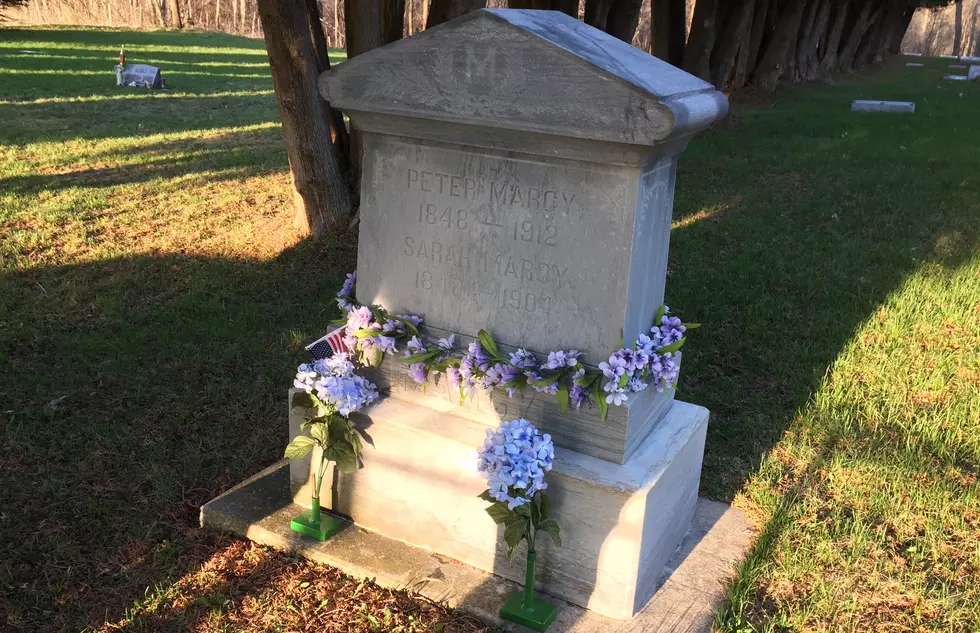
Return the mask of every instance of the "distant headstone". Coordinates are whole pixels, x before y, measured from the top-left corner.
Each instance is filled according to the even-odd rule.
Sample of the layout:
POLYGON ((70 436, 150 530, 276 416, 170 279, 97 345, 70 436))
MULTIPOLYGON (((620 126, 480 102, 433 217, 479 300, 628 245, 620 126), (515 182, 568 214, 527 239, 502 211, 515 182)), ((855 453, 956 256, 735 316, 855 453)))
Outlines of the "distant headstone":
POLYGON ((906 67, 915 68, 919 68, 924 67, 924 63, 906 63, 905 65, 906 67))
POLYGON ((953 64, 949 65, 950 70, 951 69, 966 69, 969 67, 966 65, 956 64, 953 64))
POLYGON ((874 100, 856 100, 852 102, 852 112, 887 112, 910 113, 915 112, 915 102, 909 102, 886 101, 874 100))
POLYGON ((940 55, 941 58, 946 59, 959 59, 959 57, 955 55, 940 55))
POLYGON ((122 75, 122 85, 134 87, 146 87, 156 89, 162 89, 164 86, 164 81, 159 68, 154 66, 143 64, 131 64, 124 67, 122 75))
POLYGON ((968 80, 968 76, 964 75, 944 75, 944 79, 948 80, 959 81, 964 81, 968 80))
POLYGON ((974 56, 962 56, 959 58, 961 61, 970 62, 980 62, 980 57, 974 56))
POLYGON ((974 80, 980 78, 980 65, 970 65, 968 73, 968 80, 974 80))
POLYGON ((903 54, 906 56, 921 57, 923 53, 919 53, 907 52, 903 54))

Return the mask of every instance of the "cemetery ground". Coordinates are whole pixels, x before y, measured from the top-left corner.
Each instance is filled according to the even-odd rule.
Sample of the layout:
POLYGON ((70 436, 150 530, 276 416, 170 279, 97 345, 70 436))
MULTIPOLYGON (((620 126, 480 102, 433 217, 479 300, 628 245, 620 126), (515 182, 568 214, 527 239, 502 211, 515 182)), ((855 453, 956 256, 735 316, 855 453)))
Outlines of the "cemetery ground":
MULTIPOLYGON (((332 297, 355 258, 349 235, 313 245, 294 234, 286 161, 262 42, 215 34, 0 29, 0 628, 13 631, 101 629, 172 630, 478 631, 484 626, 459 613, 197 527, 199 505, 280 458, 286 436, 284 394, 306 342, 321 334, 337 312, 332 297), (131 61, 161 65, 170 91, 115 88, 112 67, 122 43, 131 61)), ((923 69, 907 69, 896 59, 884 69, 828 85, 785 88, 774 101, 736 99, 732 118, 692 144, 680 161, 667 300, 681 317, 706 324, 691 336, 678 395, 712 410, 701 494, 740 505, 758 525, 759 537, 732 586, 732 600, 717 620, 723 631, 969 631, 980 621, 980 233, 979 85, 942 81, 948 60, 926 59, 923 69), (913 115, 850 114, 855 98, 917 101, 913 115)))

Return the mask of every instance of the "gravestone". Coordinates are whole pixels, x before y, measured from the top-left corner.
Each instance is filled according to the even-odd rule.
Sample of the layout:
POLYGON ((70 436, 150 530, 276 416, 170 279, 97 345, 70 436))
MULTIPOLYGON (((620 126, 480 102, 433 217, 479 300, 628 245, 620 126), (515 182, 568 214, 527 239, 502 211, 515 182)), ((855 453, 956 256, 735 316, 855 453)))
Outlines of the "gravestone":
POLYGON ((970 65, 967 77, 970 81, 980 78, 980 65, 970 65))
POLYGON ((924 67, 924 64, 920 63, 906 63, 905 66, 907 67, 920 68, 924 67))
MULTIPOLYGON (((726 114, 728 100, 709 84, 562 13, 549 11, 481 10, 344 62, 319 78, 322 96, 347 114, 361 136, 363 146, 357 296, 362 304, 378 303, 397 313, 424 314, 429 336, 456 335, 464 343, 484 328, 507 350, 522 346, 537 353, 572 348, 583 351, 583 361, 594 366, 650 327, 652 316, 663 301, 677 159, 692 136, 726 114)), ((364 470, 338 478, 335 510, 351 516, 360 526, 519 581, 524 571, 507 563, 500 534, 476 496, 487 486, 475 471, 474 455, 488 427, 521 416, 553 435, 558 446, 548 486, 554 514, 562 525, 563 548, 538 541, 538 584, 544 591, 612 617, 627 618, 640 610, 658 587, 665 562, 687 531, 697 497, 708 411, 647 388, 601 422, 597 410, 572 411, 562 417, 552 396, 531 393, 509 399, 502 393, 470 399, 462 406, 445 384, 428 385, 424 392, 406 379, 406 365, 390 358, 373 375, 387 396, 364 413, 373 442, 363 452, 364 470)), ((297 503, 309 502, 309 459, 291 462, 291 486, 297 503)), ((300 433, 301 413, 291 411, 290 436, 300 433)))
POLYGON ((909 102, 886 101, 872 100, 854 100, 852 104, 851 112, 886 112, 911 113, 915 111, 915 102, 909 102))
POLYGON ((980 62, 980 57, 974 56, 961 56, 959 59, 962 61, 974 63, 975 62, 980 62))
POLYGON ((907 53, 902 53, 906 56, 921 57, 922 55, 922 53, 906 52, 907 53))
POLYGON ((127 86, 138 87, 145 87, 155 89, 162 89, 164 86, 163 78, 159 68, 154 66, 143 64, 131 64, 124 66, 122 74, 122 84, 127 86))
POLYGON ((957 64, 953 64, 949 65, 950 70, 951 69, 967 69, 968 67, 967 65, 957 64))
POLYGON ((959 81, 964 81, 968 80, 968 76, 964 75, 954 75, 950 74, 948 75, 944 75, 944 79, 948 80, 959 81))
MULTIPOLYGON (((726 99, 706 83, 625 44, 598 50, 595 31, 576 21, 548 14, 489 11, 454 25, 467 44, 455 45, 439 32, 409 39, 343 66, 321 79, 321 92, 348 114, 364 135, 358 300, 423 315, 433 332, 471 337, 486 328, 504 346, 522 346, 537 352, 570 347, 583 351, 586 362, 595 365, 649 327, 652 316, 663 300, 676 157, 691 136, 726 111, 726 99), (504 44, 495 47, 490 31, 504 44)), ((459 415, 489 422, 526 411, 558 444, 622 464, 671 404, 669 396, 648 389, 612 411, 604 424, 595 409, 562 415, 552 398, 508 399, 505 395, 469 400, 459 415)), ((450 406, 459 396, 442 384, 419 391, 402 363, 384 363, 377 381, 396 397, 433 406, 450 406)))

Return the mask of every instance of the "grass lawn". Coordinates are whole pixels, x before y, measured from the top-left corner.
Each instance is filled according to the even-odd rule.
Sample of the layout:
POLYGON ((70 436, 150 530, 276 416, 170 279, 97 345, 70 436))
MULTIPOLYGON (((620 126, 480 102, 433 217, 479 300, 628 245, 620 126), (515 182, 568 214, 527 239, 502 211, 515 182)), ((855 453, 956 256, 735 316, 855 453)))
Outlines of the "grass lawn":
MULTIPOLYGON (((452 611, 196 527, 199 504, 279 458, 285 441, 284 393, 305 343, 336 315, 331 296, 355 258, 351 246, 307 243, 294 234, 285 155, 262 41, 205 33, 0 29, 0 629, 17 631, 131 628, 137 630, 475 631, 482 625, 452 611), (161 65, 170 90, 161 93, 115 88, 112 68, 122 43, 130 61, 161 65)), ((723 631, 974 631, 980 621, 980 157, 980 85, 943 82, 946 60, 925 60, 926 69, 905 69, 901 63, 830 86, 788 87, 771 103, 737 106, 729 123, 692 143, 680 164, 667 301, 684 318, 705 323, 689 343, 680 395, 713 411, 701 493, 740 505, 759 523, 760 538, 732 587, 732 601, 717 621, 723 631), (852 98, 915 100, 915 115, 849 114, 852 98)))

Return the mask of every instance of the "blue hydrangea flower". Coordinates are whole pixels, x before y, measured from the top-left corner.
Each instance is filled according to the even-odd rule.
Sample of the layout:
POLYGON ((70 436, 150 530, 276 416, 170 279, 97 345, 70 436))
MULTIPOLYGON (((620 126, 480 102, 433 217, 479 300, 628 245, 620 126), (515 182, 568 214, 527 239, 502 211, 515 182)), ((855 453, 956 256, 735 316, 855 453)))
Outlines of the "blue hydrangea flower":
POLYGON ((366 379, 354 373, 354 366, 346 353, 340 353, 325 359, 318 360, 314 365, 304 364, 299 367, 294 383, 295 387, 311 393, 315 392, 318 399, 324 403, 333 406, 342 415, 347 416, 371 403, 378 395, 375 385, 366 379))
POLYGON ((536 493, 548 488, 543 476, 553 468, 554 448, 550 435, 541 433, 525 419, 504 422, 495 430, 487 430, 487 436, 478 455, 478 468, 487 481, 491 497, 500 502, 504 502, 512 509, 530 502, 536 493))

